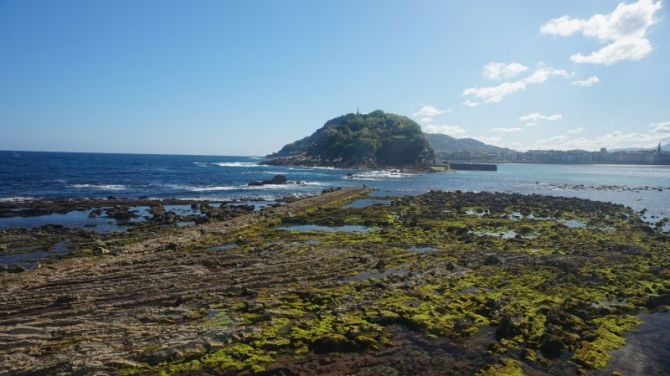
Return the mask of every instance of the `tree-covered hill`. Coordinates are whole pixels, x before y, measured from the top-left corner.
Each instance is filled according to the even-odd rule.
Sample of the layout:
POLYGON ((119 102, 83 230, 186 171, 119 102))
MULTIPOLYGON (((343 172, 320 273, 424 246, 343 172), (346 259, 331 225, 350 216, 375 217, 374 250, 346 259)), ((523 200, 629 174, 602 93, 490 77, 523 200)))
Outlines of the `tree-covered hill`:
POLYGON ((406 117, 377 110, 368 114, 348 114, 330 120, 321 128, 311 135, 283 147, 280 151, 269 156, 266 163, 273 164, 288 164, 351 167, 409 168, 420 169, 427 167, 432 161, 433 151, 417 123, 406 117))
POLYGON ((433 149, 435 154, 438 159, 452 160, 481 161, 490 161, 511 159, 517 152, 511 149, 493 146, 471 138, 463 138, 459 139, 443 134, 424 134, 433 149))

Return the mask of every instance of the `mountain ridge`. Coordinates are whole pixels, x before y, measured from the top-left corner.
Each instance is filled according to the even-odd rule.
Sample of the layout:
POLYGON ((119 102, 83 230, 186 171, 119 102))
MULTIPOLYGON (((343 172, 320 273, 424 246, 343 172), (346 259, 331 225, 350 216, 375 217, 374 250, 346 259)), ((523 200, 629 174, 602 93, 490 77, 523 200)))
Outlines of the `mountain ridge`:
POLYGON ((513 153, 517 151, 507 148, 494 146, 472 138, 456 138, 448 135, 435 133, 424 133, 427 139, 430 143, 435 153, 467 152, 478 153, 513 153))

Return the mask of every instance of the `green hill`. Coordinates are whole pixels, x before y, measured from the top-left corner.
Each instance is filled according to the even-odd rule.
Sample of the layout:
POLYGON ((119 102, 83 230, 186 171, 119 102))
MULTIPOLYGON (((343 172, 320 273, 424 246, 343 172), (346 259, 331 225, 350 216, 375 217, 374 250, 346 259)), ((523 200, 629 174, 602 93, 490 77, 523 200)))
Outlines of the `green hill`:
POLYGON ((517 152, 511 149, 498 147, 486 144, 480 141, 470 138, 465 138, 459 139, 443 134, 425 134, 426 138, 429 142, 434 151, 437 158, 451 160, 495 160, 508 159, 517 152))
POLYGON ((489 145, 475 139, 467 138, 458 139, 444 134, 432 134, 426 133, 425 135, 427 139, 436 153, 462 152, 467 151, 473 153, 506 153, 515 152, 511 149, 498 147, 491 145, 489 145))
POLYGON ((402 168, 423 169, 430 165, 433 157, 433 151, 417 123, 406 117, 377 110, 368 114, 348 114, 330 120, 321 128, 311 135, 285 146, 278 152, 268 156, 265 163, 273 164, 313 165, 322 166, 385 168, 402 168))

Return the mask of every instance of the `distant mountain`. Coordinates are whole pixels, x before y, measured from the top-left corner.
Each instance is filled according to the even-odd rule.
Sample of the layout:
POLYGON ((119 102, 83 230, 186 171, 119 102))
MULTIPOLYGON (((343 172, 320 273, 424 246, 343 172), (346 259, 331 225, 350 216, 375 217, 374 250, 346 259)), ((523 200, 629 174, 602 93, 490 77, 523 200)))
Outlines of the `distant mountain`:
POLYGON ((377 110, 368 114, 348 114, 330 120, 313 134, 285 146, 278 152, 268 156, 264 163, 271 164, 307 165, 349 167, 390 168, 402 168, 423 169, 429 166, 433 158, 433 150, 417 123, 406 117, 377 110))
POLYGON ((464 156, 474 157, 478 155, 482 157, 487 156, 491 156, 500 157, 512 155, 517 152, 511 149, 498 147, 486 144, 480 141, 470 138, 465 138, 459 139, 443 134, 432 134, 426 133, 425 136, 438 157, 457 158, 459 156, 466 157, 464 156))
POLYGON ((662 151, 670 152, 670 143, 666 144, 661 146, 662 151))

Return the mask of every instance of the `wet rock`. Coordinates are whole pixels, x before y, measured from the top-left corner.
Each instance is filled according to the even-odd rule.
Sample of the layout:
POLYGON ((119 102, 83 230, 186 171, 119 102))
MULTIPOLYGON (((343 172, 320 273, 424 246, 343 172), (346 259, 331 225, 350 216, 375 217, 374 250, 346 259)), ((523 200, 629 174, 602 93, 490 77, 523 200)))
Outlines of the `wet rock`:
POLYGON ((166 348, 147 354, 141 355, 138 360, 145 362, 151 365, 157 365, 161 363, 169 361, 178 359, 183 357, 182 353, 176 349, 172 348, 166 348))
POLYGON ((163 206, 153 206, 149 210, 153 217, 153 219, 162 219, 165 213, 163 206))
POLYGON ((355 352, 361 349, 356 342, 352 341, 341 335, 333 334, 328 336, 320 338, 313 342, 309 346, 311 350, 318 354, 322 354, 334 352, 355 352))
POLYGON ((6 272, 9 273, 21 273, 27 271, 28 269, 22 265, 18 264, 12 264, 6 266, 6 272))
POLYGON ((670 305, 670 294, 662 294, 664 295, 659 295, 650 297, 647 301, 646 306, 650 308, 656 308, 660 306, 666 305, 670 305))
POLYGON ((271 184, 276 185, 282 185, 287 184, 288 180, 286 176, 284 175, 277 175, 272 178, 273 179, 266 180, 249 182, 248 185, 251 186, 259 186, 271 184))
POLYGON ((104 363, 108 366, 117 369, 123 369, 134 368, 139 366, 142 364, 129 360, 120 358, 118 359, 113 359, 106 362, 104 363))
POLYGON ((6 332, 7 334, 32 335, 39 335, 44 334, 45 330, 44 328, 25 326, 15 326, 17 327, 9 328, 6 332))
POLYGON ((253 205, 236 205, 230 207, 232 208, 239 211, 246 212, 254 211, 255 210, 255 206, 253 205))
POLYGON ((502 263, 502 260, 498 257, 494 255, 488 255, 483 261, 483 265, 498 265, 502 263))
POLYGON ((92 252, 95 255, 106 255, 111 253, 111 251, 105 247, 99 246, 95 248, 94 248, 92 252))
POLYGON ((495 333, 496 339, 511 338, 520 334, 521 332, 519 325, 519 319, 515 318, 512 318, 508 316, 504 316, 500 321, 495 333))
POLYGON ((102 209, 98 208, 91 210, 88 215, 89 218, 95 218, 99 217, 103 213, 102 209))
POLYGON ((122 221, 126 221, 136 216, 133 212, 129 211, 128 207, 123 206, 119 205, 115 205, 114 207, 106 211, 107 215, 111 218, 122 221))
POLYGON ((176 223, 179 219, 179 217, 175 212, 171 211, 170 212, 166 212, 164 216, 163 217, 163 223, 166 224, 171 224, 176 223))
POLYGON ((547 334, 540 345, 540 349, 545 356, 551 358, 556 358, 560 356, 562 352, 566 350, 566 346, 560 338, 554 335, 548 335, 547 334))
POLYGON ((300 375, 292 371, 288 368, 280 367, 282 368, 273 368, 257 374, 259 376, 297 376, 300 375))
POLYGON ((56 306, 62 306, 70 304, 79 301, 80 298, 78 294, 74 295, 63 295, 59 296, 54 300, 53 305, 56 306))
POLYGON ((175 348, 185 359, 196 358, 204 354, 208 351, 208 347, 206 343, 192 341, 175 347, 175 348))

